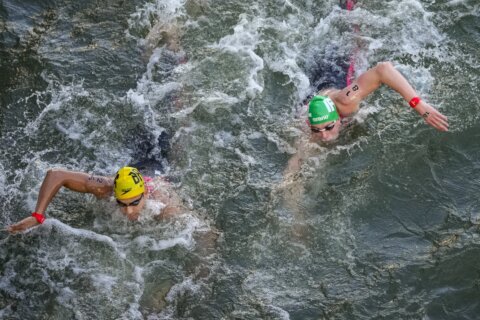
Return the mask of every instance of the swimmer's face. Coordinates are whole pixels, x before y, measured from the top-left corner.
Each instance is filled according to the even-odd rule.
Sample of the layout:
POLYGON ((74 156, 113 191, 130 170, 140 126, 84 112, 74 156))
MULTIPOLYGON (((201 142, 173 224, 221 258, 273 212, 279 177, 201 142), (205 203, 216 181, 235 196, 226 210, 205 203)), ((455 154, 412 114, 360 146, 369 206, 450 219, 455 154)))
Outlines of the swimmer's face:
POLYGON ((312 136, 314 139, 318 139, 324 142, 332 141, 338 138, 340 132, 341 126, 341 125, 340 121, 336 120, 337 121, 333 121, 316 125, 311 125, 310 127, 312 136))
POLYGON ((142 194, 132 198, 125 199, 119 200, 117 198, 117 202, 120 207, 121 212, 125 215, 126 215, 129 220, 134 221, 132 220, 137 220, 140 214, 140 213, 145 205, 146 200, 143 193, 142 194))

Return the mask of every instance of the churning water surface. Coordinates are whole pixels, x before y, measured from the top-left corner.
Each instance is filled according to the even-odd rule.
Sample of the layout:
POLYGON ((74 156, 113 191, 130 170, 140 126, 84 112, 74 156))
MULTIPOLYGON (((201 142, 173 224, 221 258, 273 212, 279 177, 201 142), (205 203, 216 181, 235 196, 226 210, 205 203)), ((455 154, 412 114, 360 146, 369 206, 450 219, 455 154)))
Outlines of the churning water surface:
POLYGON ((479 75, 480 5, 477 0, 433 0, 357 1, 353 11, 346 10, 343 1, 278 0, 256 1, 171 0, 159 1, 27 1, 6 0, 0 1, 0 215, 5 226, 26 216, 34 209, 39 188, 48 167, 61 167, 109 176, 127 163, 140 163, 170 177, 192 212, 166 224, 146 218, 133 224, 122 218, 112 203, 62 190, 49 207, 47 223, 21 235, 0 234, 0 319, 478 319, 480 312, 480 205, 477 194, 480 187, 479 75), (346 67, 353 56, 357 75, 380 61, 391 60, 424 98, 449 117, 450 131, 442 134, 426 126, 397 93, 383 87, 365 100, 355 122, 334 145, 314 145, 301 170, 292 175, 283 174, 288 162, 297 149, 297 141, 306 140, 301 116, 304 100, 322 85, 343 85, 346 67), (200 232, 218 235, 210 239, 196 237, 200 232))

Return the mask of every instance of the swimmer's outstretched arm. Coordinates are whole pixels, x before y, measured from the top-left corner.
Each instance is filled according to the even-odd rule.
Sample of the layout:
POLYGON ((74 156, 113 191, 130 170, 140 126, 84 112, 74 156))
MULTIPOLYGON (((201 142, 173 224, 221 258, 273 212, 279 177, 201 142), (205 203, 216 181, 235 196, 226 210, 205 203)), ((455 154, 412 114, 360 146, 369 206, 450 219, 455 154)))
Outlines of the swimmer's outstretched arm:
MULTIPOLYGON (((62 169, 52 169, 48 170, 40 189, 35 211, 42 214, 45 212, 48 206, 61 187, 65 187, 76 192, 87 193, 91 193, 100 198, 105 197, 111 194, 113 190, 113 181, 111 178, 98 176, 89 175, 85 173, 70 171, 62 169)), ((7 230, 12 233, 23 231, 39 224, 35 218, 30 216, 13 225, 8 226, 7 230)))
MULTIPOLYGON (((412 98, 417 96, 416 92, 413 88, 398 70, 389 62, 381 62, 361 75, 348 86, 332 95, 332 99, 336 102, 340 112, 345 115, 355 112, 361 100, 377 89, 383 84, 388 86, 399 93, 406 101, 410 101, 412 98)), ((448 118, 442 114, 429 104, 422 100, 414 109, 424 118, 426 123, 440 131, 448 131, 448 118)))

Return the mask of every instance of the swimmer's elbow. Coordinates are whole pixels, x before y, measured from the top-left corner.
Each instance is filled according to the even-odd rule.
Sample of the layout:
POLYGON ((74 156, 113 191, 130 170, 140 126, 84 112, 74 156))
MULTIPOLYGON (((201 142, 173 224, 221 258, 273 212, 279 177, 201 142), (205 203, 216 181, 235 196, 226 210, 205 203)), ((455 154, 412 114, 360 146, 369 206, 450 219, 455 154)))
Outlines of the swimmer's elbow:
POLYGON ((391 62, 389 61, 383 61, 385 62, 380 62, 375 66, 376 71, 381 78, 391 73, 395 68, 391 62))
POLYGON ((387 69, 394 68, 393 64, 391 63, 393 62, 387 61, 383 61, 378 63, 377 64, 377 68, 387 69))
POLYGON ((44 182, 45 186, 49 189, 56 189, 61 187, 65 187, 74 191, 83 192, 87 192, 86 187, 86 178, 89 176, 84 173, 71 171, 59 168, 48 169, 44 182))
POLYGON ((45 178, 45 180, 51 181, 55 181, 63 184, 63 183, 65 179, 65 170, 60 168, 50 168, 52 169, 48 169, 45 178))

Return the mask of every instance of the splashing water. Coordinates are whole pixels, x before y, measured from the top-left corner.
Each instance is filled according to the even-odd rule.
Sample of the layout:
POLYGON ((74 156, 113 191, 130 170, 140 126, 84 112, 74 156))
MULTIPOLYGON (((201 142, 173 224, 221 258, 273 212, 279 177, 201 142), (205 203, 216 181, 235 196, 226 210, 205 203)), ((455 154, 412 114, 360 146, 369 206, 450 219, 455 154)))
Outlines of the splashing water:
POLYGON ((5 225, 23 218, 34 209, 39 187, 47 169, 56 166, 111 176, 119 166, 137 162, 160 168, 175 180, 175 186, 192 211, 171 222, 156 222, 153 213, 134 223, 126 221, 111 202, 103 202, 85 195, 61 191, 49 206, 47 223, 21 235, 1 234, 0 318, 12 319, 46 318, 59 319, 340 319, 475 318, 478 313, 478 246, 479 204, 472 191, 478 189, 479 179, 478 81, 479 73, 480 8, 475 0, 437 1, 356 2, 354 7, 345 7, 345 1, 230 1, 214 2, 206 0, 134 1, 129 3, 52 1, 38 3, 7 1, 0 4, 0 62, 1 140, 0 173, 1 215, 5 225), (449 116, 451 132, 442 135, 425 126, 397 93, 383 87, 365 100, 353 124, 333 146, 312 145, 303 167, 293 175, 284 174, 290 158, 298 151, 298 141, 304 140, 303 101, 321 86, 343 86, 353 61, 356 76, 379 61, 391 60, 425 99, 449 116))

